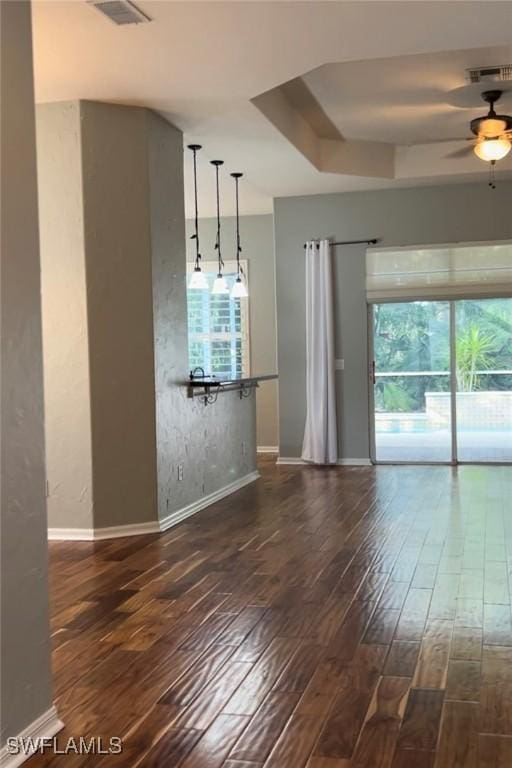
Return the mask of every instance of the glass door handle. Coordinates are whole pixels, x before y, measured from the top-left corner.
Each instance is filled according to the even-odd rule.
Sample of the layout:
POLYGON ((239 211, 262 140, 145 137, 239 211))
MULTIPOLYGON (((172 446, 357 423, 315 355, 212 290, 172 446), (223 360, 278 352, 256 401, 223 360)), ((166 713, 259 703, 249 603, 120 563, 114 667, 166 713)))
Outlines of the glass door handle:
POLYGON ((374 386, 376 383, 375 363, 375 360, 372 360, 371 367, 371 379, 374 386))

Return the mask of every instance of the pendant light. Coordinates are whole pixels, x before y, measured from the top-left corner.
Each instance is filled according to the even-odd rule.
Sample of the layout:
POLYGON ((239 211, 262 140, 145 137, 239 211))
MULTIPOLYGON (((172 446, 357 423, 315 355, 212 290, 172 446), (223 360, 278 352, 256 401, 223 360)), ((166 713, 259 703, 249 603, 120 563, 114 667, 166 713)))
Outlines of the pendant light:
POLYGON ((238 172, 230 174, 235 180, 236 217, 236 251, 237 273, 237 277, 231 291, 231 298, 244 298, 248 296, 247 288, 245 284, 242 280, 243 270, 240 263, 241 247, 240 243, 239 220, 239 180, 243 174, 238 172))
POLYGON ((217 212, 217 231, 215 249, 217 251, 218 263, 218 273, 213 285, 212 292, 213 295, 220 295, 229 293, 227 282, 223 275, 223 270, 224 264, 221 253, 221 231, 220 208, 219 179, 219 168, 224 162, 220 160, 215 160, 210 162, 216 168, 216 190, 217 212))
POLYGON ((197 174, 196 157, 197 151, 201 149, 201 145, 194 144, 187 146, 193 153, 194 188, 195 210, 195 231, 190 239, 195 239, 196 251, 195 266, 188 285, 189 289, 194 289, 203 290, 208 288, 207 280, 200 266, 201 257, 199 247, 198 216, 197 174))

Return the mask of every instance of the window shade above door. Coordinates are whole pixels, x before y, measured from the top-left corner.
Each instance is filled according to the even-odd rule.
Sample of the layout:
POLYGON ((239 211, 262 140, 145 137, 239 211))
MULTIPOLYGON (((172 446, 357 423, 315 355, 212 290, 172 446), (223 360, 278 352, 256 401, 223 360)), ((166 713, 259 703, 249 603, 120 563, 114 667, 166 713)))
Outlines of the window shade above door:
POLYGON ((489 245, 470 245, 433 247, 418 249, 407 248, 387 249, 369 248, 366 255, 366 288, 368 301, 377 301, 412 298, 418 299, 435 297, 440 298, 490 296, 512 296, 512 243, 489 245))

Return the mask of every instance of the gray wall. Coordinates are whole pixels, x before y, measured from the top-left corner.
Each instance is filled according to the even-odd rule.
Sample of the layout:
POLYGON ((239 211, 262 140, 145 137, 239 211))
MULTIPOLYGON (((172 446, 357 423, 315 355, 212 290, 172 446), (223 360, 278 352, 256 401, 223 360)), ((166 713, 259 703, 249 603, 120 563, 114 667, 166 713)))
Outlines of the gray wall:
MULTIPOLYGON (((249 281, 250 351, 251 371, 256 374, 276 373, 277 369, 276 313, 275 300, 275 269, 272 215, 241 216, 240 229, 243 252, 241 257, 247 260, 249 281)), ((256 398, 257 446, 276 447, 278 443, 278 381, 261 382, 256 398)), ((214 245, 216 234, 216 219, 204 218, 199 221, 201 250, 205 261, 214 259, 214 245)), ((232 260, 236 258, 235 245, 236 219, 232 217, 222 217, 222 241, 224 260, 232 260)), ((195 259, 195 244, 189 238, 193 231, 193 221, 187 220, 187 258, 191 260, 195 259)))
POLYGON ((50 528, 100 528, 157 521, 255 471, 254 399, 241 400, 236 394, 222 394, 216 404, 205 409, 200 400, 188 400, 184 383, 188 377, 185 236, 183 188, 183 150, 181 133, 149 110, 92 102, 48 104, 38 108, 39 190, 42 215, 41 236, 42 249, 47 443, 49 448, 50 528), (183 464, 183 479, 178 481, 178 466, 183 464))
POLYGON ((158 463, 158 506, 161 519, 255 470, 255 398, 241 399, 237 393, 220 394, 215 404, 206 406, 198 399, 187 399, 185 388, 178 385, 189 377, 188 355, 186 293, 186 260, 183 185, 183 154, 181 133, 155 115, 149 115, 149 173, 151 193, 151 234, 153 253, 153 287, 158 463), (183 464, 183 481, 177 481, 177 468, 183 464))
MULTIPOLYGON (((303 243, 308 239, 323 237, 345 240, 379 237, 381 246, 390 246, 512 239, 512 182, 500 181, 493 192, 483 181, 478 183, 275 199, 274 204, 276 259, 278 357, 280 381, 280 455, 300 457, 305 417, 305 292, 303 243)), ((365 300, 365 247, 352 246, 334 249, 335 304, 336 308, 336 356, 345 360, 345 370, 337 373, 339 437, 339 456, 345 458, 369 458, 367 319, 365 300)))
POLYGON ((36 173, 35 132, 30 4, 26 2, 1 2, 0 6, 1 50, 1 416, 1 618, 1 744, 9 736, 15 736, 51 707, 51 701, 44 451, 42 347, 36 173))
POLYGON ((95 528, 155 521, 157 517, 151 254, 146 109, 80 101, 41 105, 37 110, 38 173, 42 276, 47 466, 49 492, 48 513, 50 528, 95 528))
POLYGON ((81 101, 82 167, 84 226, 86 263, 92 438, 92 459, 94 483, 94 526, 101 527, 152 521, 156 516, 156 465, 155 392, 153 357, 153 323, 151 262, 150 201, 147 148, 149 111, 144 109, 81 101))

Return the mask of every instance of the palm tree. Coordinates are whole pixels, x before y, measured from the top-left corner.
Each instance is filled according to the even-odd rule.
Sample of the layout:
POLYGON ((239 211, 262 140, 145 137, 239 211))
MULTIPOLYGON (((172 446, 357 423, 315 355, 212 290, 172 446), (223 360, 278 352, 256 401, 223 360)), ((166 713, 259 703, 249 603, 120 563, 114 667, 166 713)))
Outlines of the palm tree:
POLYGON ((456 339, 457 382, 458 390, 464 392, 471 392, 478 388, 479 378, 476 372, 480 369, 487 369, 492 361, 495 348, 495 338, 493 334, 483 332, 476 324, 472 324, 456 339))

